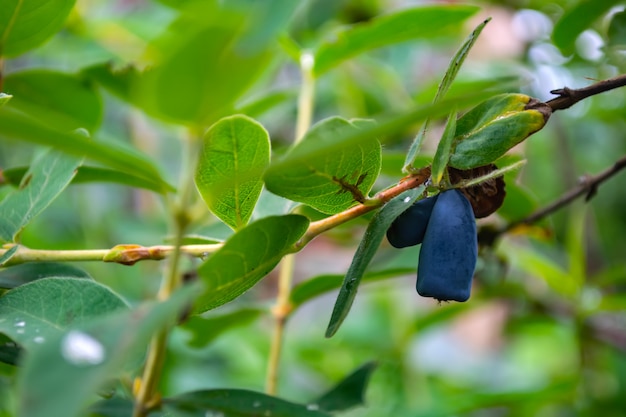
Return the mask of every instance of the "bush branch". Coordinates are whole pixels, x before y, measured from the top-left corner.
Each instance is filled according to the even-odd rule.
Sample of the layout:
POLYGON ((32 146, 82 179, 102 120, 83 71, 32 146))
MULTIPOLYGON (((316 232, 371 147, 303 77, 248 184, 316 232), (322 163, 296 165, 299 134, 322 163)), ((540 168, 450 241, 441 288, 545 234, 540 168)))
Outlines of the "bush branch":
POLYGON ((560 96, 546 102, 552 109, 554 111, 566 109, 572 106, 578 102, 591 96, 624 86, 626 86, 626 74, 609 79, 600 81, 596 83, 586 87, 578 89, 572 89, 565 87, 550 91, 550 93, 560 96))
POLYGON ((543 208, 533 213, 527 217, 510 223, 501 230, 499 234, 504 233, 520 225, 534 223, 565 206, 580 196, 585 195, 585 202, 594 197, 600 184, 615 175, 626 167, 626 156, 620 159, 612 166, 599 174, 592 176, 587 176, 583 177, 581 183, 576 187, 567 192, 554 202, 543 208))

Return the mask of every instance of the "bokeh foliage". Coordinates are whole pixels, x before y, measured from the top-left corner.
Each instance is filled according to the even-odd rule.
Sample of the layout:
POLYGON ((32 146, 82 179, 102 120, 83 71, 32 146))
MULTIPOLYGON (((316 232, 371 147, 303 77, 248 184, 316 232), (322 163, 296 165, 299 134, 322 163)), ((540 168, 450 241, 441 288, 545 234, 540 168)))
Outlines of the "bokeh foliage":
MULTIPOLYGON (((331 340, 323 338, 335 298, 370 216, 351 221, 318 237, 296 255, 296 278, 284 347, 278 399, 263 394, 277 279, 271 269, 303 235, 309 223, 352 206, 355 195, 368 196, 399 181, 410 145, 426 119, 430 122, 414 166, 430 164, 446 117, 453 110, 464 113, 471 105, 498 92, 520 92, 548 101, 552 88, 579 87, 626 72, 623 1, 478 1, 469 5, 432 2, 399 9, 387 0, 234 1, 0 1, 1 91, 14 97, 0 100, 0 240, 50 250, 106 248, 125 243, 152 245, 170 243, 165 196, 175 194, 181 171, 195 171, 196 162, 181 158, 193 135, 205 137, 197 155, 224 156, 218 165, 200 161, 187 243, 226 241, 222 249, 204 260, 185 259, 185 266, 207 284, 202 291, 193 287, 160 304, 153 303, 163 265, 144 261, 131 267, 100 262, 0 268, 0 367, 0 416, 78 414, 84 405, 93 404, 93 415, 129 416, 132 380, 152 332, 188 312, 192 298, 199 314, 172 331, 161 384, 165 410, 173 415, 256 415, 258 410, 294 415, 398 416, 501 415, 515 416, 622 415, 626 393, 626 263, 626 197, 623 172, 601 186, 590 202, 577 201, 537 224, 516 228, 490 245, 482 244, 471 299, 466 303, 440 303, 418 297, 413 288, 419 248, 397 251, 384 242, 375 254, 366 247, 369 267, 360 273, 361 290, 344 325, 331 340), (299 62, 303 50, 314 56, 315 99, 314 126, 297 146, 290 148, 298 108, 299 62), (491 16, 443 100, 431 106, 450 61, 469 33, 491 16), (65 345, 72 334, 101 340, 106 357, 81 357, 84 369, 68 365, 65 345), (256 147, 242 151, 239 132, 253 132, 256 147), (36 408, 46 397, 52 409, 36 408), (271 143, 271 163, 266 152, 268 135, 271 143), (316 167, 307 178, 306 163, 316 167)), ((625 92, 618 90, 590 98, 553 116, 545 128, 526 141, 499 165, 526 158, 524 169, 506 174, 506 204, 493 216, 479 223, 479 231, 517 220, 558 198, 584 175, 604 170, 625 152, 625 92)), ((7 252, 0 260, 1 266, 15 254, 7 252)))

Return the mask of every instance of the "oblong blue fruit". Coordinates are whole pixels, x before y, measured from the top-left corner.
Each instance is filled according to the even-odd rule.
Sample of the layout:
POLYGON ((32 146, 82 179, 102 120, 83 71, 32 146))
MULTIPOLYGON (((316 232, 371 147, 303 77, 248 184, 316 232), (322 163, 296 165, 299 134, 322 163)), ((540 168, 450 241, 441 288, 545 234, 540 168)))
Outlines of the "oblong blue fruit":
POLYGON ((422 243, 431 214, 435 203, 439 195, 424 199, 418 201, 396 218, 387 231, 386 235, 388 240, 391 245, 397 248, 412 246, 422 243))
POLYGON ((468 200, 460 191, 454 189, 442 192, 434 205, 426 231, 419 256, 419 260, 416 286, 418 294, 444 301, 451 300, 463 302, 469 299, 474 271, 477 259, 477 243, 476 224, 472 208, 468 200))

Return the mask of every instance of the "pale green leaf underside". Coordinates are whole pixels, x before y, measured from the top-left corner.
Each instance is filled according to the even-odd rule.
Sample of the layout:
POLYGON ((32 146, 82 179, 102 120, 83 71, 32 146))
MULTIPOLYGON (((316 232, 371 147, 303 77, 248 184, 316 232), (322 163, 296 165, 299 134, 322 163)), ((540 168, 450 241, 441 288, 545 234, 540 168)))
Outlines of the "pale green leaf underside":
POLYGON ((88 320, 116 310, 126 308, 124 301, 110 290, 92 280, 60 277, 46 278, 23 285, 8 292, 0 298, 0 332, 7 335, 20 344, 26 347, 43 346, 50 338, 60 334, 71 326, 75 326, 88 320))
POLYGON ((16 56, 41 44, 56 32, 61 29, 76 0, 0 0, 0 56, 8 57, 16 56))
POLYGON ((249 221, 263 186, 262 175, 270 160, 270 147, 269 136, 263 126, 247 116, 237 115, 221 119, 208 130, 204 137, 195 177, 196 185, 203 199, 214 214, 233 229, 240 229, 249 221))
POLYGON ((0 241, 10 242, 14 240, 22 229, 36 216, 42 212, 61 192, 72 180, 80 163, 80 159, 54 151, 48 151, 33 162, 32 166, 22 180, 19 189, 10 194, 0 202, 0 241))
POLYGON ((284 255, 290 251, 294 243, 306 232, 309 222, 307 218, 299 215, 287 215, 267 217, 250 224, 229 238, 221 249, 216 252, 198 269, 198 273, 204 285, 204 291, 197 301, 195 308, 195 312, 203 312, 224 304, 236 298, 250 288, 273 269, 284 255))
POLYGON ((381 164, 381 145, 375 138, 369 138, 352 145, 334 149, 320 155, 313 156, 311 151, 325 145, 330 147, 336 144, 338 139, 351 133, 369 129, 372 123, 367 121, 350 121, 337 117, 333 117, 324 120, 315 125, 295 147, 280 161, 269 169, 265 176, 265 180, 268 190, 283 197, 309 205, 322 212, 332 214, 340 212, 355 204, 359 199, 367 196, 379 173, 381 164), (290 161, 302 159, 301 164, 291 164, 290 161))

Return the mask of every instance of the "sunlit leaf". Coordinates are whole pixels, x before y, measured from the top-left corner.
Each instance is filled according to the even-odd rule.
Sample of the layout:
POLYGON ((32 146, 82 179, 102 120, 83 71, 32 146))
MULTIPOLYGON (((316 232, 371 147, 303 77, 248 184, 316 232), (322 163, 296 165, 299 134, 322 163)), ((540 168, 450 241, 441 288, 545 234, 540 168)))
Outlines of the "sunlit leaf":
POLYGON ((254 285, 274 268, 283 256, 291 250, 292 246, 305 232, 310 222, 305 217, 297 215, 284 215, 264 218, 250 224, 233 235, 225 242, 223 247, 213 254, 209 258, 197 271, 204 285, 204 290, 197 300, 195 312, 203 312, 224 304, 236 298, 254 285))
MULTIPOLYGON (((147 345, 149 340, 157 330, 176 319, 198 290, 194 285, 178 291, 165 302, 144 304, 132 310, 119 311, 83 323, 53 336, 38 348, 29 352, 22 364, 22 369, 18 381, 19 415, 25 417, 44 417, 55 416, 76 417, 82 415, 81 411, 87 406, 86 399, 91 397, 108 381, 122 371, 125 364, 147 345)), ((94 283, 84 280, 72 280, 81 283, 94 283)))
POLYGON ((0 92, 0 107, 4 106, 6 104, 10 101, 13 96, 12 95, 0 92))
POLYGON ((195 391, 164 399, 165 409, 178 417, 204 417, 212 415, 221 415, 231 417, 252 417, 268 415, 274 417, 328 417, 329 415, 320 411, 314 406, 297 404, 264 394, 252 391, 237 389, 216 389, 212 390, 195 391))
POLYGON ((456 129, 456 111, 452 111, 449 115, 446 126, 434 156, 431 171, 431 176, 434 187, 438 186, 446 169, 455 135, 456 129))
POLYGON ((425 187, 421 186, 405 192, 390 201, 378 211, 369 224, 364 236, 359 245, 345 277, 338 295, 326 333, 326 338, 334 335, 348 314, 356 295, 361 278, 379 246, 389 227, 397 217, 414 203, 423 191, 425 187))
POLYGON ((195 183, 203 199, 214 214, 233 229, 238 229, 246 225, 250 218, 263 187, 262 174, 270 160, 270 146, 269 135, 262 125, 246 116, 238 115, 221 119, 208 130, 204 136, 195 176, 195 183))
POLYGON ((248 324, 261 315, 265 311, 261 309, 245 308, 223 314, 206 317, 200 316, 191 316, 181 327, 192 335, 191 340, 188 342, 191 347, 198 348, 202 348, 208 345, 217 337, 226 331, 234 327, 248 324))
MULTIPOLYGON (((155 179, 146 178, 138 176, 131 172, 122 172, 115 170, 105 168, 89 166, 80 166, 70 184, 99 183, 112 183, 150 190, 159 193, 163 193, 167 190, 174 191, 174 188, 155 179)), ((7 183, 17 186, 27 171, 28 167, 19 167, 4 170, 3 175, 7 183)))
POLYGON ((0 298, 0 332, 9 336, 14 340, 28 348, 46 344, 52 338, 56 337, 69 328, 85 322, 101 315, 125 308, 126 304, 114 293, 109 289, 91 280, 57 277, 59 278, 46 278, 23 285, 8 292, 0 298))
MULTIPOLYGON (((438 87, 433 103, 439 102, 446 94, 452 85, 458 73, 471 49, 477 40, 480 34, 486 25, 491 19, 490 17, 478 25, 465 41, 456 53, 450 62, 442 80, 438 87)), ((429 119, 427 119, 409 148, 405 161, 404 169, 408 171, 415 166, 415 161, 418 156, 420 150, 427 131, 429 126, 429 119)))
POLYGON ((435 5, 408 9, 378 17, 369 22, 358 24, 333 34, 314 51, 315 59, 314 73, 319 76, 343 61, 360 53, 385 46, 417 38, 430 38, 456 32, 461 23, 479 10, 476 6, 442 5, 435 5))
POLYGON ((78 76, 50 70, 26 70, 9 74, 4 81, 4 89, 15 97, 9 102, 11 106, 32 116, 36 116, 39 121, 62 130, 72 130, 78 128, 84 128, 92 132, 96 129, 100 122, 102 110, 101 99, 92 86, 78 76))
POLYGON ((593 0, 582 0, 567 8, 564 13, 555 25, 552 36, 555 45, 565 54, 569 55, 573 53, 575 49, 575 43, 578 35, 588 28, 597 20, 612 8, 621 1, 617 0, 605 0, 601 1, 593 0))
POLYGON ((331 214, 340 212, 360 201, 364 202, 380 171, 381 159, 381 144, 374 138, 362 141, 357 144, 333 150, 318 156, 311 156, 311 150, 326 145, 330 147, 336 143, 337 139, 361 128, 368 129, 369 123, 365 124, 361 121, 350 122, 337 116, 322 121, 311 128, 300 142, 280 161, 272 166, 265 175, 265 183, 269 191, 286 198, 307 204, 322 212, 331 214), (293 160, 304 159, 308 155, 305 161, 297 165, 289 164, 293 160))
POLYGON ((43 278, 54 277, 64 277, 92 279, 88 273, 81 269, 75 266, 70 264, 50 262, 38 262, 34 263, 27 263, 13 266, 4 269, 0 269, 0 288, 11 289, 43 278))
POLYGON ((334 412, 347 410, 356 406, 363 405, 365 398, 365 391, 370 378, 377 365, 375 362, 368 362, 360 367, 341 381, 334 387, 316 400, 311 403, 316 404, 322 410, 328 412, 334 412))
POLYGON ((6 263, 15 255, 19 248, 19 245, 15 245, 10 248, 3 254, 0 257, 0 267, 4 265, 6 263))
POLYGON ((128 172, 154 183, 161 185, 162 189, 168 190, 172 187, 164 181, 155 166, 147 157, 132 149, 115 142, 91 140, 81 135, 50 128, 42 124, 35 119, 13 111, 5 106, 0 112, 0 123, 1 129, 0 134, 4 137, 52 147, 70 155, 83 156, 102 163, 123 172, 128 172))
POLYGON ((0 56, 10 57, 18 55, 40 45, 56 32, 61 29, 76 0, 0 0, 0 39, 0 56))
POLYGON ((20 232, 32 219, 43 211, 67 186, 75 174, 77 168, 81 163, 80 159, 54 151, 48 151, 35 160, 20 184, 19 189, 14 191, 0 202, 0 241, 9 242, 15 240, 20 232))

